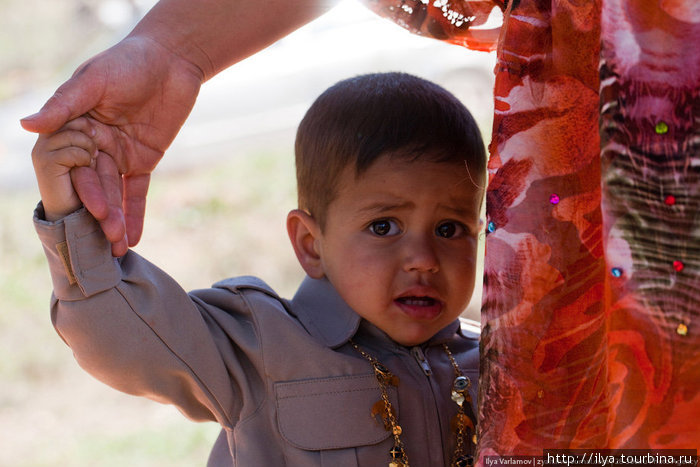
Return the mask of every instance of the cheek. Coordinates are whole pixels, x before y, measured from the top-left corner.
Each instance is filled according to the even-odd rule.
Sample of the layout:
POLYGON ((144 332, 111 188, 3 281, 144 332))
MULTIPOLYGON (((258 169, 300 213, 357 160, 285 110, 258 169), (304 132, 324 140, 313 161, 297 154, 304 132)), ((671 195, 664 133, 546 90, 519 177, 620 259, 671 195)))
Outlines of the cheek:
POLYGON ((374 284, 384 283, 389 275, 390 277, 394 271, 393 264, 394 264, 392 255, 386 250, 378 250, 374 251, 365 249, 359 251, 355 251, 352 257, 349 261, 352 265, 352 269, 355 277, 351 279, 366 286, 371 286, 374 284))
POLYGON ((342 257, 337 264, 338 268, 335 272, 339 280, 343 282, 347 289, 355 291, 362 290, 362 293, 353 300, 363 301, 366 299, 377 300, 377 295, 391 289, 396 272, 394 257, 391 253, 389 248, 376 249, 370 248, 359 248, 355 245, 343 250, 342 257))
POLYGON ((394 260, 395 254, 394 250, 391 245, 370 241, 373 239, 368 239, 363 235, 358 235, 336 248, 337 256, 342 256, 346 262, 354 264, 364 268, 376 268, 391 264, 394 260))
POLYGON ((442 251, 441 259, 443 263, 460 269, 471 268, 475 266, 477 251, 477 239, 469 239, 457 245, 453 245, 447 244, 442 251))
POLYGON ((462 288, 472 287, 476 272, 476 260, 477 250, 476 245, 469 245, 456 251, 453 249, 443 256, 442 268, 447 274, 448 280, 456 285, 463 284, 462 288))
POLYGON ((329 272, 346 283, 357 286, 362 285, 376 278, 386 266, 389 254, 386 249, 374 248, 361 238, 350 238, 346 241, 331 245, 325 250, 324 260, 329 272))

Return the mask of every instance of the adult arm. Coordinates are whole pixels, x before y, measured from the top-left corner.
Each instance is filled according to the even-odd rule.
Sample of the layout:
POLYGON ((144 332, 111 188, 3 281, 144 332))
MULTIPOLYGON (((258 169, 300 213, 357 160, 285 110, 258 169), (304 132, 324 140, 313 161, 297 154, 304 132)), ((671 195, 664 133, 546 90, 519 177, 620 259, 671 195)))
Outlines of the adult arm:
POLYGON ((337 0, 266 0, 257 2, 237 0, 160 0, 124 40, 81 65, 70 79, 60 86, 39 112, 22 120, 22 126, 32 132, 51 133, 78 116, 88 114, 102 125, 96 125, 98 144, 101 150, 111 156, 119 169, 122 184, 109 184, 122 192, 106 194, 86 170, 73 175, 73 181, 80 197, 96 217, 110 242, 123 245, 114 252, 118 255, 126 252, 124 238, 132 247, 140 239, 150 174, 190 113, 202 83, 227 67, 260 50, 328 10, 337 0), (123 212, 119 209, 110 209, 109 199, 116 196, 122 199, 123 212))

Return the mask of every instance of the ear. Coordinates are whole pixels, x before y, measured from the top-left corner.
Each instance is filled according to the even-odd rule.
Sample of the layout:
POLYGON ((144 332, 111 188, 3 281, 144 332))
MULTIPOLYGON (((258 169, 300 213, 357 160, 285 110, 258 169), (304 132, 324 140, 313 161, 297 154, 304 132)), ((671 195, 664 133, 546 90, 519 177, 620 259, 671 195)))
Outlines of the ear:
POLYGON ((295 253, 300 264, 306 273, 311 277, 317 279, 324 277, 324 272, 320 254, 318 250, 317 243, 321 236, 321 231, 320 227, 314 218, 309 214, 302 210, 296 209, 289 212, 287 219, 287 231, 295 253))

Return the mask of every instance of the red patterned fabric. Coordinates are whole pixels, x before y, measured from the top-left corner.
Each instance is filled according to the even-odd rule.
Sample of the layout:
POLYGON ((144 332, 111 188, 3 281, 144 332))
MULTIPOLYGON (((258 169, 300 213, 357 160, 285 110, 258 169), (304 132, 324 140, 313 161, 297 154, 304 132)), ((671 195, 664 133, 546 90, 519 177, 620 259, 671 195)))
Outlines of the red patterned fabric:
POLYGON ((479 455, 541 455, 544 448, 700 448, 700 31, 700 3, 696 0, 636 0, 555 1, 516 0, 506 3, 475 1, 365 0, 369 7, 414 32, 481 50, 497 50, 494 127, 490 150, 484 298, 482 313, 482 356, 479 405, 479 455), (503 26, 497 31, 476 32, 494 6, 504 11, 503 26))

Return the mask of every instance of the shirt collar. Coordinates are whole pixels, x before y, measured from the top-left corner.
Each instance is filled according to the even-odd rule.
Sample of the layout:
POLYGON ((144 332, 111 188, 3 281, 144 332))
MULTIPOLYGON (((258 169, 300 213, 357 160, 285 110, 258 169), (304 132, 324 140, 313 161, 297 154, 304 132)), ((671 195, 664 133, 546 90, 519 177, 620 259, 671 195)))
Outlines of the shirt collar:
POLYGON ((330 348, 336 348, 341 346, 354 336, 359 327, 361 318, 340 296, 330 282, 326 279, 314 279, 307 276, 303 281, 290 303, 292 312, 312 336, 318 339, 330 348))
POLYGON ((432 345, 436 345, 440 344, 447 343, 454 339, 455 332, 456 333, 461 335, 460 323, 459 319, 457 319, 451 323, 437 333, 427 341, 424 345, 428 346, 432 345))
MULTIPOLYGON (((342 298, 333 286, 326 278, 314 279, 307 276, 303 281, 290 303, 291 312, 295 315, 310 334, 331 348, 337 348, 348 342, 357 332, 360 327, 362 319, 342 298)), ((457 319, 439 332, 425 343, 425 345, 435 345, 451 341, 456 333, 468 338, 473 337, 464 335, 460 327, 460 321, 457 319)), ((370 322, 365 322, 364 328, 376 329, 375 332, 385 336, 384 332, 375 327, 370 322)))

